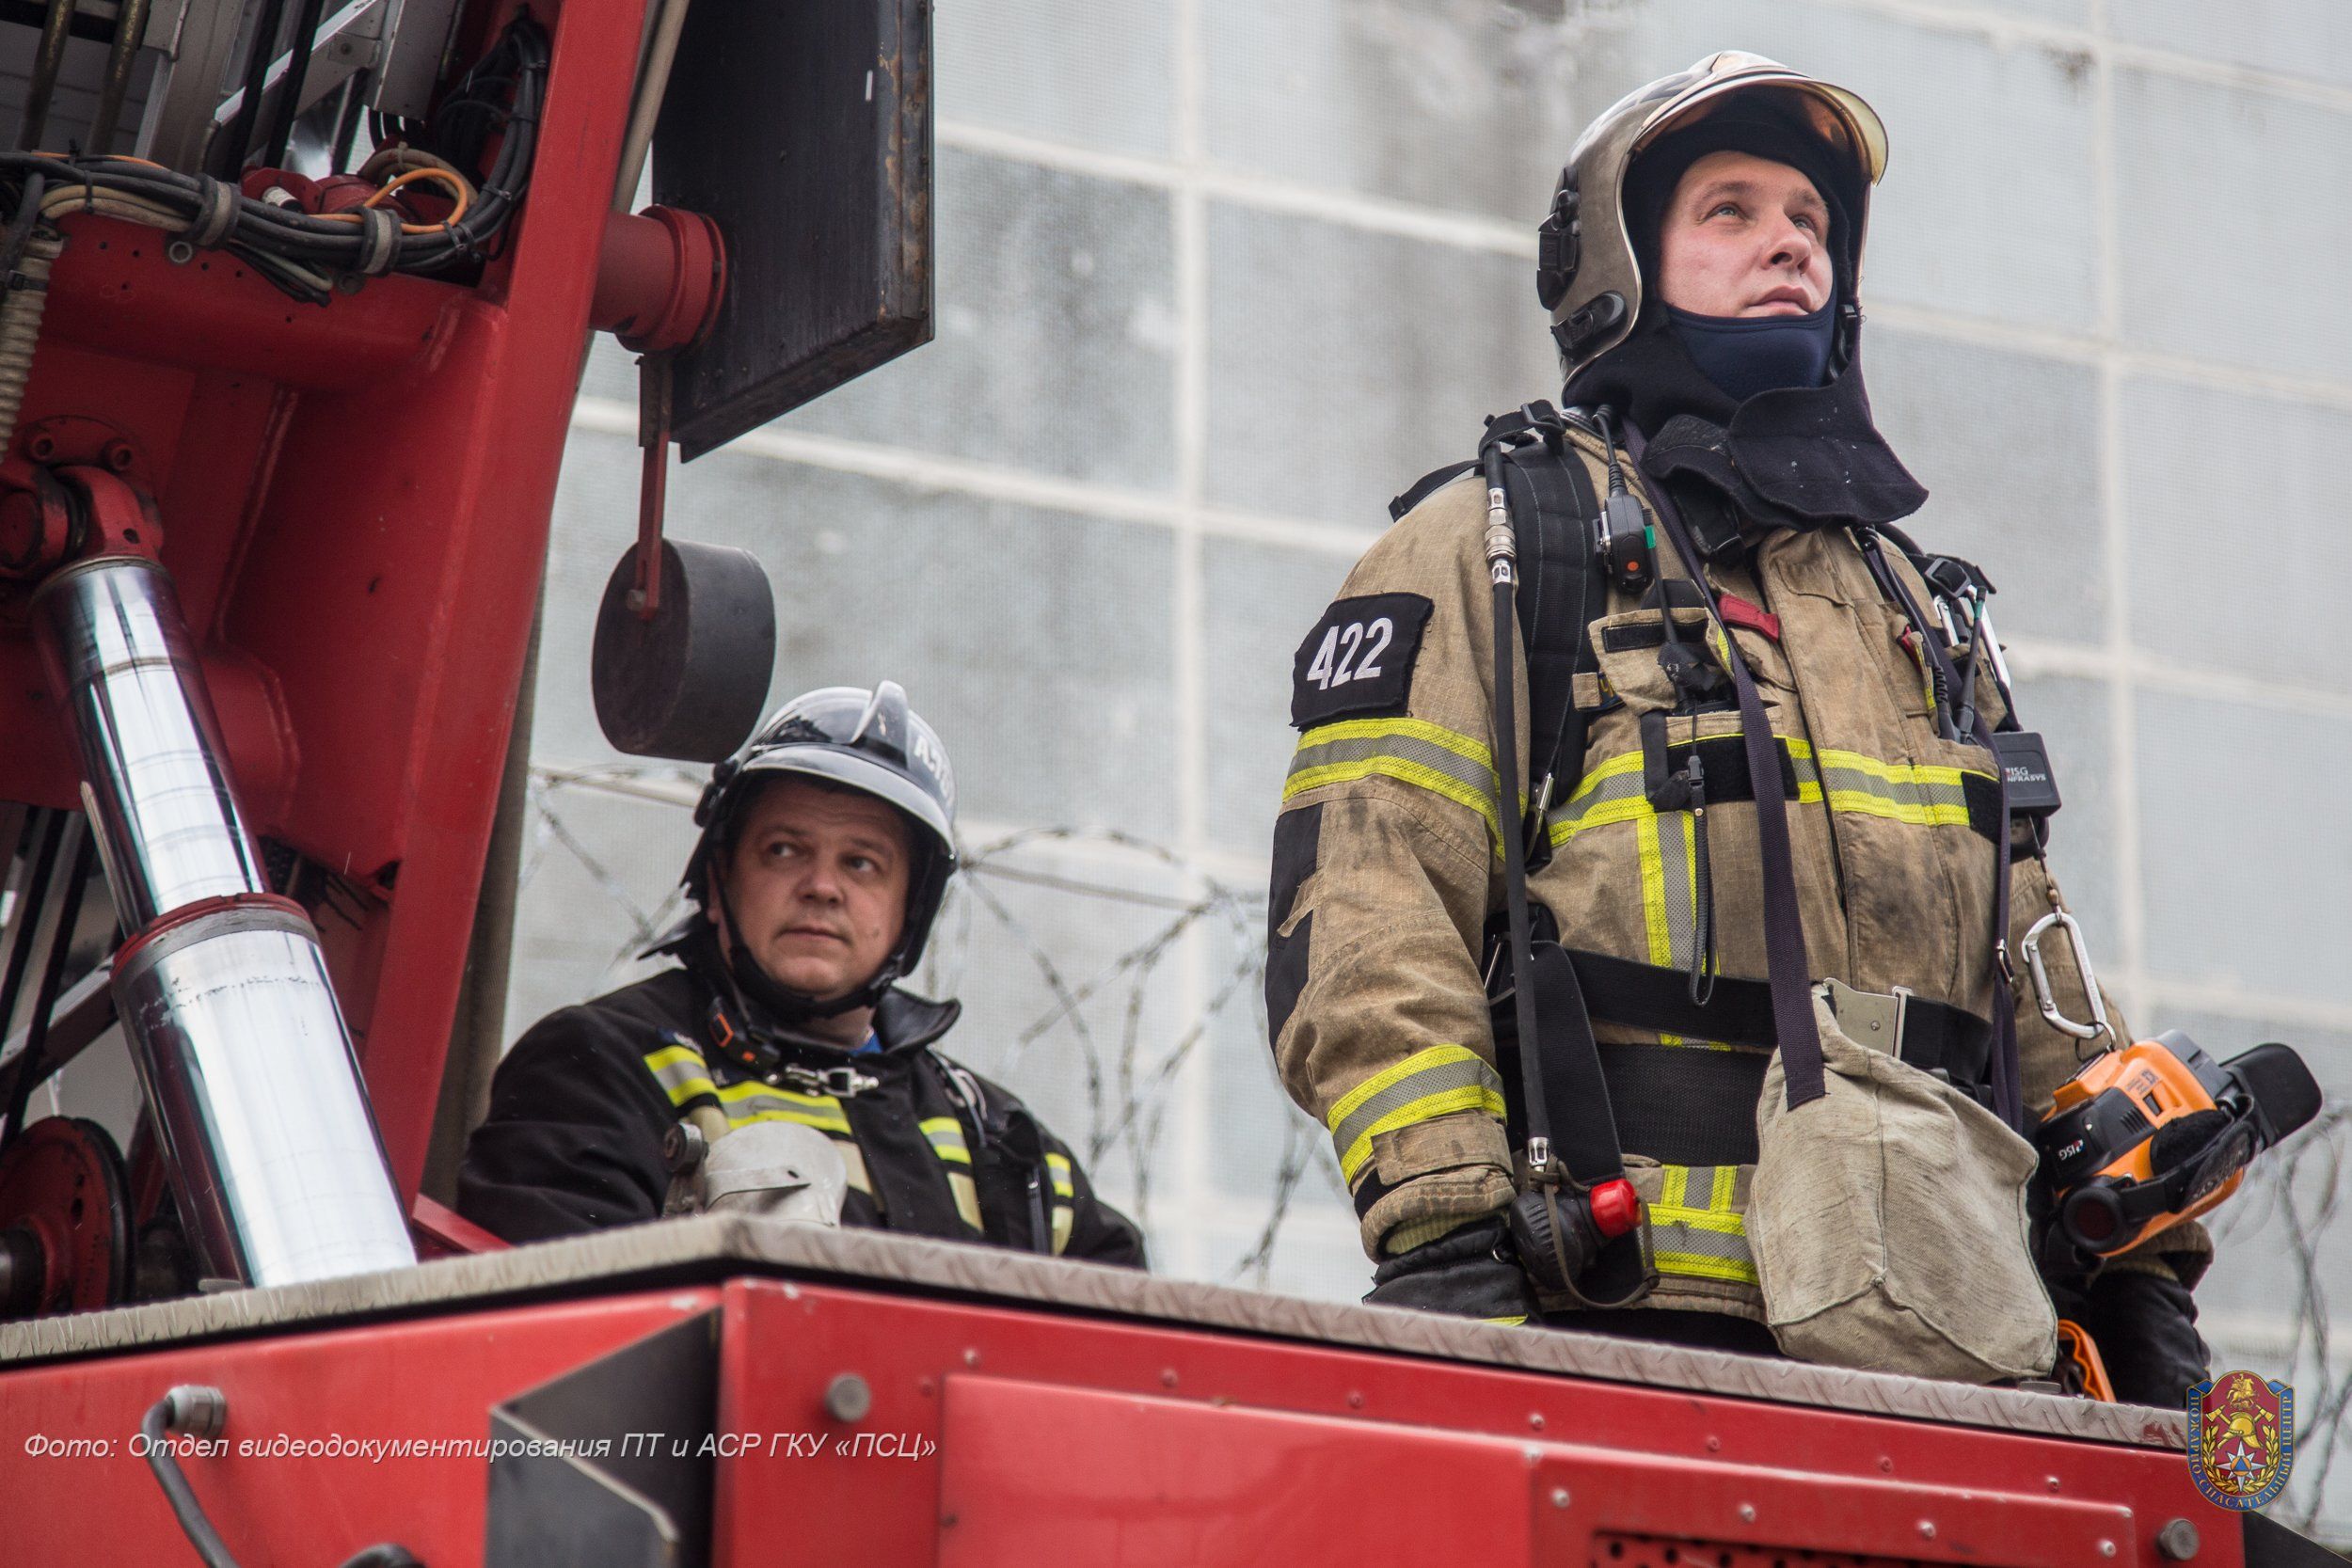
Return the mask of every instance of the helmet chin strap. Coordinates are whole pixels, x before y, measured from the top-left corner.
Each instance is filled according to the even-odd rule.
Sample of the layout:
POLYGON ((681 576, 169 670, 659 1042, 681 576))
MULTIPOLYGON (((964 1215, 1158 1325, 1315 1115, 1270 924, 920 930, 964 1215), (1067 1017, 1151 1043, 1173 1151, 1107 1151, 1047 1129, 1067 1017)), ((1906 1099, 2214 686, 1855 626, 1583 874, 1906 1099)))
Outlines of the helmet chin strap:
MULTIPOLYGON (((743 940, 728 942, 724 972, 747 1013, 755 1007, 789 1030, 813 1020, 826 1020, 875 1005, 898 976, 898 954, 894 952, 866 982, 843 996, 826 1000, 778 982, 757 961, 743 940)), ((731 932, 739 932, 743 928, 732 907, 723 877, 712 874, 708 881, 731 932)))

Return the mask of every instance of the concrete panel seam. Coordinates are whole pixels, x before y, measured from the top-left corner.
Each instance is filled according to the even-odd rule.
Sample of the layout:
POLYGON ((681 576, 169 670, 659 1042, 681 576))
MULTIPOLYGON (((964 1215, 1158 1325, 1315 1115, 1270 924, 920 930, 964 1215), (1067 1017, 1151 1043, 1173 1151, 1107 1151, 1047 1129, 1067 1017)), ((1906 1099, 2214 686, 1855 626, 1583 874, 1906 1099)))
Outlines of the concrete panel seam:
POLYGON ((2352 113, 2352 90, 2310 79, 2112 38, 2104 8, 2093 4, 2090 27, 1971 9, 1956 9, 1939 0, 1813 0, 1820 7, 1892 21, 1925 30, 1981 38, 1997 48, 2038 47, 2089 55, 2124 68, 2275 95, 2352 113))
MULTIPOLYGON (((1196 171, 1165 161, 1116 154, 967 124, 942 123, 937 135, 942 146, 1074 174, 1132 182, 1174 192, 1189 191, 1253 211, 1314 219, 1347 229, 1530 261, 1535 257, 1533 222, 1523 226, 1203 167, 1196 171)), ((2137 351, 2111 351, 2098 337, 2015 324, 1909 302, 1875 302, 1868 307, 1869 317, 1901 328, 1970 343, 2026 350, 2074 362, 2090 363, 2105 352, 2118 352, 2127 372, 2162 375, 2352 410, 2352 382, 2274 372, 2216 360, 2137 351)))
POLYGON ((1480 216, 1243 174, 1200 161, 1197 166, 1127 155, 1103 153, 1094 150, 966 123, 942 122, 936 132, 939 144, 960 150, 1025 162, 1068 172, 1173 189, 1184 188, 1256 209, 1313 217, 1377 232, 1534 259, 1535 252, 1533 217, 1523 226, 1480 216))
MULTIPOLYGON (((2135 979, 2143 1000, 2161 1007, 2217 1014, 2265 1023, 2339 1032, 2352 1032, 2352 1005, 2328 1003, 2265 990, 2256 991, 2224 984, 2187 982, 2140 973, 2135 979)), ((2235 1046, 2222 1046, 2217 1054, 2235 1054, 2235 1046)), ((2216 1042, 2199 1042, 2213 1047, 2216 1042)))
MULTIPOLYGON (((897 447, 771 427, 736 438, 725 450, 732 454, 812 467, 929 489, 1115 521, 1174 529, 1182 526, 1187 508, 1172 498, 922 452, 897 447)), ((1203 534, 1311 551, 1353 562, 1378 535, 1378 531, 1203 507, 1193 510, 1203 534)), ((634 439, 637 417, 635 406, 613 400, 582 396, 576 404, 570 426, 576 430, 634 439)))

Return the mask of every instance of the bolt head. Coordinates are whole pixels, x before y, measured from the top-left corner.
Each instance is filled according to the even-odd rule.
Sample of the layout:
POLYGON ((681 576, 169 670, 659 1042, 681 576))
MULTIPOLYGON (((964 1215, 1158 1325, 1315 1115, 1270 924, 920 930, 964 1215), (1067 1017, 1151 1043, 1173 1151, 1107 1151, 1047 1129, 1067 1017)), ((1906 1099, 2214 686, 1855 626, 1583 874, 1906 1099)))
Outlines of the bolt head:
POLYGON ((1743 1502, 1738 1506, 1737 1514, 1742 1523, 1754 1523, 1757 1517, 1757 1512, 1753 1504, 1743 1502))
POLYGON ((1571 1505, 1571 1494, 1564 1487, 1555 1487, 1550 1494, 1550 1502, 1555 1509, 1565 1510, 1571 1505))
POLYGON ((2099 1554, 2104 1558, 2113 1558, 2116 1554, 2117 1550, 2115 1543, 2111 1540, 2101 1540, 2098 1544, 2099 1554))
POLYGON ((1920 1520, 1917 1525, 1917 1531, 1922 1539, 1933 1539, 1937 1533, 1934 1522, 1931 1520, 1920 1520))
POLYGON ((860 1374, 845 1371, 834 1376, 827 1386, 824 1400, 826 1412, 835 1420, 852 1424, 869 1415, 872 1405, 872 1393, 869 1386, 860 1374))

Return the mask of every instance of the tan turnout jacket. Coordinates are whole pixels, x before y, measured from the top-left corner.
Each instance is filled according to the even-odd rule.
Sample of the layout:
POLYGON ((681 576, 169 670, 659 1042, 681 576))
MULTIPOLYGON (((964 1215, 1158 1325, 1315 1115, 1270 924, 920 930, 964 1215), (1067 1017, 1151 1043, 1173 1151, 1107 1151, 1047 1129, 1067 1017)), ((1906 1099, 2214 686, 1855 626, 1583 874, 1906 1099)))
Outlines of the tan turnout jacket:
MULTIPOLYGON (((1277 1059, 1290 1094, 1331 1132, 1371 1256, 1392 1255, 1508 1203, 1516 1181, 1479 961, 1486 920, 1503 900, 1492 745, 1492 626, 1483 482, 1474 473, 1428 496, 1363 556, 1301 656, 1296 676, 1308 707, 1327 713, 1349 685, 1388 700, 1307 721, 1287 779, 1276 838, 1268 992, 1277 1059)), ((1899 988, 1984 1016, 1989 1009, 1995 836, 2006 842, 1990 757, 1979 747, 1937 736, 1925 667, 1848 531, 1774 529, 1742 569, 1709 569, 1714 585, 1778 617, 1779 638, 1739 625, 1732 631, 1788 758, 1789 832, 1811 974, 1878 993, 1899 988)), ((1580 783, 1547 813, 1554 858, 1531 879, 1531 897, 1555 915, 1564 945, 1686 970, 1695 937, 1694 817, 1646 801, 1640 718, 1676 705, 1656 653, 1659 613, 1615 593, 1592 628, 1602 678, 1579 677, 1578 703, 1591 713, 1580 783)), ((1661 1283, 1648 1305, 1763 1316, 1742 1224, 1752 1165, 1668 1166, 1628 1146, 1628 1169, 1644 1199, 1661 1283)), ((1706 816, 1721 975, 1767 975, 1753 791, 1748 800, 1709 800, 1706 816)), ((2026 1097, 2037 1116, 2076 1066, 2076 1043, 2042 1021, 2020 964, 2016 1014, 2026 1097)), ((2012 868, 2011 943, 2052 907, 2055 894, 2041 863, 2025 856, 2012 868)), ((1594 1008, 1598 1039, 1670 1053, 1743 1049, 1617 1026, 1594 1008)), ((1668 745, 1740 734, 1737 710, 1669 720, 1668 745)), ((2061 1002, 2080 1018, 2080 980, 2063 941, 2042 943, 2061 1002)), ((1573 435, 1599 496, 1607 476, 1597 441, 1573 435)), ((1528 755, 1526 665, 1517 657, 1518 755, 1528 755)), ((1930 594, 1891 545, 1885 554, 1923 608, 1930 594)), ((2177 1252, 2210 1249, 2201 1231, 2183 1226, 2164 1242, 2177 1252)), ((1703 611, 1676 612, 1722 658, 1703 611)), ((1660 530, 1659 575, 1687 575, 1660 530)), ((1988 678, 1977 697, 1996 719, 1999 699, 1988 678)), ((1629 456, 1624 470, 1648 506, 1629 456)))

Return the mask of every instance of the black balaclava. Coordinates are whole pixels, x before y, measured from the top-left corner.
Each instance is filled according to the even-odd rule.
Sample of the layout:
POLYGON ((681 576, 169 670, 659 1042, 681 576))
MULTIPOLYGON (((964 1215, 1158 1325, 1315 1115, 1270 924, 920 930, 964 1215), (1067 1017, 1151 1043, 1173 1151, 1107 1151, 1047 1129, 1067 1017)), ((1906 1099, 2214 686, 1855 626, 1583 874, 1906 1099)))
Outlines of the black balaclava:
MULTIPOLYGON (((1808 129, 1756 94, 1692 125, 1669 133, 1642 152, 1628 174, 1623 209, 1645 283, 1643 309, 1628 340, 1579 372, 1563 391, 1567 404, 1613 406, 1648 438, 1641 467, 1655 480, 1692 481, 1750 523, 1804 528, 1837 522, 1889 522, 1915 512, 1927 497, 1874 426, 1863 380, 1854 284, 1859 263, 1856 214, 1865 200, 1858 178, 1808 129), (1713 375, 1700 362, 1659 289, 1659 233, 1676 186, 1693 163, 1720 150, 1739 150, 1783 163, 1807 175, 1830 210, 1834 292, 1821 312, 1829 341, 1819 371, 1809 377, 1802 361, 1782 381, 1749 363, 1747 378, 1719 363, 1713 375)), ((1772 325, 1805 329, 1816 318, 1764 318, 1772 325)))
POLYGON ((1836 339, 1836 302, 1833 298, 1809 314, 1759 317, 1716 317, 1666 307, 1669 324, 1693 363, 1737 403, 1759 393, 1782 388, 1820 387, 1826 381, 1836 339))

